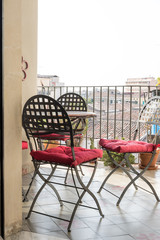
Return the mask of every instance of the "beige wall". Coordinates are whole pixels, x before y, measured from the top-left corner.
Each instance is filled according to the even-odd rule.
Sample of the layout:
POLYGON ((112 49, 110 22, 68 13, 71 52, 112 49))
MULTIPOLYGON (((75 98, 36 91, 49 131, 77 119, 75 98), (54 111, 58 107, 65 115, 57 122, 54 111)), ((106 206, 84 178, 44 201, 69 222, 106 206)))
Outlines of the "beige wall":
MULTIPOLYGON (((22 141, 25 137, 22 131, 21 117, 22 115, 22 108, 24 103, 28 98, 36 93, 37 63, 37 10, 38 12, 37 4, 37 0, 3 0, 3 81, 4 103, 4 193, 4 201, 5 207, 4 211, 5 215, 5 235, 7 236, 20 230, 22 225, 22 149, 22 141), (21 61, 22 55, 24 60, 28 62, 28 69, 26 69, 26 79, 22 82, 23 75, 21 68, 25 66, 21 61)), ((31 161, 27 151, 23 151, 24 165, 30 168, 31 161)))
MULTIPOLYGON (((22 0, 22 55, 24 60, 27 61, 28 65, 28 69, 26 69, 26 78, 22 83, 22 107, 24 104, 28 99, 30 97, 36 94, 37 92, 37 39, 37 31, 38 5, 38 1, 36 0, 22 0)), ((22 165, 23 170, 23 174, 33 171, 33 165, 31 161, 31 157, 29 155, 29 150, 24 150, 22 154, 23 158, 22 165)), ((25 141, 26 139, 24 132, 22 132, 22 137, 25 141)), ((22 65, 25 66, 25 64, 22 65)))
POLYGON ((5 211, 5 234, 8 235, 19 230, 21 227, 22 217, 22 192, 21 183, 22 179, 21 175, 22 169, 22 145, 21 141, 22 137, 21 123, 22 93, 22 84, 21 77, 22 79, 21 62, 21 0, 3 0, 3 82, 4 104, 4 199, 5 211))

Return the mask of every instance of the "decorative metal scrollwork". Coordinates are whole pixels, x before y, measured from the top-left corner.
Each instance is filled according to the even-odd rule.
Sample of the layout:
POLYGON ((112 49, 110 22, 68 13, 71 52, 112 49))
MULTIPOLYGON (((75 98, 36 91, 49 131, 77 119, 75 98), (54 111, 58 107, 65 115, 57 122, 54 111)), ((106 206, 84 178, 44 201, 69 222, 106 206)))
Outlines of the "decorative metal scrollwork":
POLYGON ((25 80, 27 76, 26 71, 28 68, 28 62, 24 60, 23 56, 22 55, 21 62, 22 66, 21 67, 23 74, 22 82, 23 81, 25 80))

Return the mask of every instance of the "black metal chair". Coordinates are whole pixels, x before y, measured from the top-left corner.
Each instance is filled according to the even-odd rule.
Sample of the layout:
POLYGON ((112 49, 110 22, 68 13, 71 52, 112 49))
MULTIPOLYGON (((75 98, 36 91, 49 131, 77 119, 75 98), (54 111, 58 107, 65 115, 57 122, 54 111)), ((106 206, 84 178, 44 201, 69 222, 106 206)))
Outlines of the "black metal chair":
MULTIPOLYGON (((139 115, 133 141, 115 140, 101 139, 99 143, 102 147, 107 153, 111 160, 116 166, 106 177, 100 187, 97 193, 100 193, 103 189, 112 194, 118 198, 117 205, 118 206, 129 187, 133 184, 136 190, 141 187, 136 184, 136 180, 140 178, 148 185, 151 190, 151 192, 155 197, 158 202, 160 200, 154 188, 150 182, 144 175, 146 171, 150 166, 153 160, 156 153, 156 150, 158 146, 157 144, 150 143, 142 141, 138 141, 140 134, 140 127, 143 123, 143 129, 145 129, 146 136, 145 137, 147 141, 149 133, 153 125, 160 126, 160 97, 156 96, 149 99, 144 105, 139 115), (115 194, 108 190, 104 186, 107 181, 115 171, 119 168, 123 170, 130 179, 130 182, 126 186, 122 192, 120 196, 115 195, 115 194), (133 167, 129 160, 129 155, 132 153, 150 153, 151 155, 150 160, 146 166, 140 172, 133 167), (120 153, 124 153, 124 160, 119 164, 114 158, 120 153), (136 177, 132 177, 130 172, 134 173, 136 177), (128 168, 125 168, 124 165, 128 165, 128 168)), ((155 143, 157 143, 156 138, 155 134, 155 143)), ((144 187, 143 190, 147 190, 144 187)))
MULTIPOLYGON (((60 96, 57 100, 63 107, 67 112, 72 111, 81 111, 86 112, 87 110, 87 106, 85 100, 84 101, 83 97, 76 93, 70 92, 68 93, 66 93, 60 96)), ((72 128, 77 132, 82 133, 86 125, 85 119, 83 118, 79 118, 73 117, 71 120, 72 124, 72 128)), ((81 139, 81 135, 79 135, 79 139, 81 139)))
POLYGON ((66 93, 60 96, 57 100, 63 107, 66 111, 87 111, 87 106, 85 100, 81 97, 82 96, 76 93, 70 92, 68 93, 66 93))
MULTIPOLYGON (((57 100, 64 108, 67 111, 87 111, 87 106, 85 100, 78 94, 70 92, 65 94, 61 95, 57 100)), ((43 151, 44 147, 44 144, 46 149, 48 148, 49 144, 54 144, 55 141, 58 141, 59 145, 69 145, 70 143, 70 137, 68 136, 52 133, 53 134, 49 134, 38 136, 37 137, 37 141, 39 145, 39 146, 43 151)), ((83 137, 82 133, 84 129, 85 125, 84 119, 78 118, 79 119, 74 118, 72 120, 71 118, 72 124, 72 128, 74 127, 75 132, 73 137, 74 139, 74 144, 76 144, 76 146, 80 146, 81 141, 83 137)), ((28 201, 27 197, 31 188, 33 182, 36 175, 36 173, 34 172, 30 183, 26 192, 23 192, 23 202, 28 201)), ((65 175, 64 180, 65 184, 67 184, 67 179, 69 172, 70 168, 68 168, 68 170, 65 175)), ((79 169, 82 175, 84 175, 82 168, 79 165, 79 169)))
POLYGON ((94 209, 99 211, 100 215, 103 216, 100 206, 97 199, 93 193, 88 189, 93 179, 96 170, 97 164, 97 158, 102 157, 102 150, 98 149, 87 149, 79 147, 74 147, 74 142, 73 137, 75 133, 74 133, 70 119, 66 111, 59 102, 50 97, 43 95, 35 95, 28 100, 24 105, 22 119, 23 127, 25 131, 29 144, 31 151, 32 160, 34 165, 35 170, 35 174, 39 176, 42 181, 42 185, 37 193, 34 198, 29 211, 27 218, 29 218, 32 212, 37 213, 51 217, 69 222, 68 231, 70 231, 73 219, 77 210, 78 206, 87 207, 94 209), (62 206, 64 202, 70 203, 75 205, 72 212, 69 220, 46 214, 38 212, 34 210, 34 206, 40 194, 47 184, 52 189, 56 196, 61 206, 62 206), (58 184, 63 185, 62 183, 55 180, 54 174, 58 166, 62 166, 68 170, 68 168, 71 168, 71 175, 74 183, 70 185, 64 184, 65 188, 68 187, 74 187, 78 198, 76 202, 71 202, 66 200, 62 200, 59 193, 55 187, 58 184), (37 142, 37 138, 41 139, 41 135, 47 135, 49 134, 58 134, 62 135, 69 136, 70 140, 70 146, 61 146, 47 150, 42 150, 37 142), (93 171, 87 184, 83 183, 82 178, 81 180, 77 166, 81 165, 93 167, 93 171), (81 204, 83 198, 86 192, 94 199, 96 207, 81 204), (47 165, 45 164, 50 164, 51 168, 50 173, 46 176, 42 171, 42 166, 47 165), (89 165, 90 160, 93 164, 89 165))

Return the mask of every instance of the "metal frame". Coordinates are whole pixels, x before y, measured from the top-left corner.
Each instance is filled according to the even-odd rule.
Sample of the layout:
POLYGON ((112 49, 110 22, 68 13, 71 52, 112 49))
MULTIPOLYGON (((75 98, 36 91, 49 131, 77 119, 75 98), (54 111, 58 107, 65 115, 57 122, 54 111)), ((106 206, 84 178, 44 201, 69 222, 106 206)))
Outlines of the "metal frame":
MULTIPOLYGON (((35 172, 41 179, 44 182, 38 191, 34 198, 28 214, 26 218, 29 218, 32 212, 55 218, 69 222, 68 231, 70 231, 73 220, 77 210, 78 206, 88 207, 92 209, 98 210, 100 215, 103 217, 104 216, 102 212, 99 204, 97 199, 93 193, 89 189, 90 185, 92 181, 96 170, 97 164, 97 159, 92 159, 89 161, 94 161, 94 165, 92 165, 93 171, 87 184, 84 184, 80 176, 78 171, 77 166, 72 167, 67 165, 54 162, 46 162, 45 159, 42 161, 35 160, 32 156, 32 160, 35 168, 35 172), (72 212, 69 220, 67 219, 59 218, 55 216, 51 216, 40 212, 34 211, 34 206, 40 194, 47 184, 52 190, 56 195, 61 207, 63 204, 63 202, 74 204, 75 206, 72 212), (66 167, 66 171, 70 167, 71 167, 73 181, 73 185, 68 185, 64 183, 55 182, 51 181, 58 166, 66 167), (77 202, 71 202, 62 200, 55 186, 57 184, 63 185, 66 187, 74 187, 78 198, 77 202), (85 193, 88 193, 93 199, 97 207, 94 207, 81 204, 85 193), (47 175, 41 173, 41 167, 45 164, 51 164, 51 172, 47 175), (77 186, 73 172, 75 172, 76 177, 80 187, 77 186), (78 192, 80 188, 83 191, 78 192)), ((24 106, 23 111, 22 120, 22 124, 26 133, 31 151, 34 150, 40 150, 37 141, 37 135, 39 139, 43 135, 53 133, 68 135, 70 136, 70 145, 73 158, 73 161, 75 161, 74 144, 73 137, 74 133, 70 119, 67 113, 63 107, 57 101, 50 97, 43 95, 35 95, 28 100, 24 106)), ((87 164, 80 164, 85 166, 87 164)))
MULTIPOLYGON (((118 198, 118 200, 116 204, 118 206, 129 187, 133 184, 137 191, 138 187, 154 195, 157 201, 159 202, 160 200, 154 188, 150 182, 143 176, 146 171, 149 167, 152 162, 154 157, 156 153, 156 149, 152 152, 152 156, 149 162, 145 168, 139 172, 133 167, 129 160, 129 155, 132 153, 124 153, 124 159, 120 164, 116 162, 108 149, 104 148, 107 152, 110 158, 115 165, 116 166, 106 177, 102 183, 98 191, 99 194, 103 189, 110 193, 118 198), (130 179, 130 181, 127 185, 122 192, 120 196, 115 195, 115 194, 110 191, 107 190, 104 186, 107 181, 115 171, 119 168, 123 170, 130 179), (142 178, 143 182, 144 180, 151 190, 151 192, 139 186, 135 183, 138 178, 142 178), (123 165, 125 162, 129 169, 125 168, 123 165), (134 177, 131 176, 130 172, 136 175, 134 177)), ((159 112, 160 106, 160 97, 156 96, 151 98, 144 104, 144 105, 141 111, 140 111, 136 129, 134 136, 134 140, 136 140, 140 125, 140 123, 160 125, 160 116, 159 112), (155 117, 156 114, 156 118, 153 119, 153 115, 155 117)), ((116 156, 116 151, 115 154, 116 156)))

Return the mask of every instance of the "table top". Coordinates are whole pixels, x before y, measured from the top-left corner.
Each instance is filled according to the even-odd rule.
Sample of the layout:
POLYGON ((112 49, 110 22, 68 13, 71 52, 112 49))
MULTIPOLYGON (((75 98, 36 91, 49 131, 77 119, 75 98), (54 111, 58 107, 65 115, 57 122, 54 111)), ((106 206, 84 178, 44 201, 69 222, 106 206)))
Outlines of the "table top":
POLYGON ((91 117, 95 117, 98 115, 94 112, 82 111, 67 111, 68 116, 71 117, 83 117, 87 118, 91 117))

